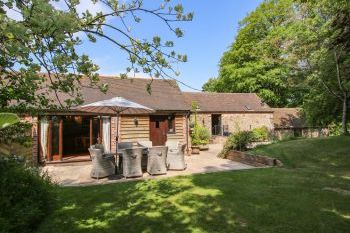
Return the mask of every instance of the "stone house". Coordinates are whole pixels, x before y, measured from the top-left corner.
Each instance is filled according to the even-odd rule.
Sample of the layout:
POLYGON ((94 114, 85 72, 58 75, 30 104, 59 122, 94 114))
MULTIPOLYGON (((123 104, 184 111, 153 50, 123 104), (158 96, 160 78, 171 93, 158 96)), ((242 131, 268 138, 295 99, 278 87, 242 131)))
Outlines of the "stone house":
MULTIPOLYGON (((223 136, 239 131, 246 130, 252 130, 252 129, 264 126, 273 131, 273 110, 266 104, 254 93, 221 93, 199 92, 183 92, 188 107, 191 108, 192 103, 196 102, 199 108, 197 110, 197 121, 209 129, 212 136, 218 135, 223 136)), ((194 114, 190 115, 193 121, 194 114)))
MULTIPOLYGON (((88 149, 92 144, 101 143, 114 152, 116 148, 116 124, 119 125, 119 141, 143 142, 149 145, 165 145, 166 141, 170 139, 182 141, 187 144, 187 152, 191 144, 189 132, 191 122, 195 116, 191 110, 191 104, 195 101, 198 105, 196 117, 198 121, 210 130, 211 136, 219 136, 218 142, 224 142, 226 135, 242 130, 251 130, 255 128, 264 127, 275 132, 276 137, 281 138, 286 134, 314 137, 318 136, 327 135, 327 130, 308 127, 300 120, 300 109, 271 108, 267 105, 254 93, 219 93, 197 92, 182 92, 175 80, 138 78, 128 79, 121 79, 117 77, 105 76, 100 76, 100 80, 109 86, 107 93, 103 93, 97 88, 90 88, 88 80, 83 79, 81 88, 82 98, 86 104, 119 96, 155 110, 153 113, 129 110, 122 112, 118 123, 115 116, 101 113, 89 113, 80 111, 76 109, 58 110, 46 110, 40 113, 35 117, 25 117, 24 119, 33 124, 32 131, 33 145, 32 150, 33 162, 44 163, 90 160, 88 149), (151 93, 147 92, 147 86, 150 82, 152 86, 151 93)), ((67 96, 59 94, 60 101, 66 100, 67 96)))

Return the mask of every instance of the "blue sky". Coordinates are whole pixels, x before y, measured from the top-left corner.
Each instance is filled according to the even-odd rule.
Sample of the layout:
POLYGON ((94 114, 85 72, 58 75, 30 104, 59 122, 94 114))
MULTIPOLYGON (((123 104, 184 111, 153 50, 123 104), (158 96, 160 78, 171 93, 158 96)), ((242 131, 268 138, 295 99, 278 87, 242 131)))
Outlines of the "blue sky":
MULTIPOLYGON (((194 11, 194 18, 192 22, 186 22, 178 25, 184 30, 184 38, 176 39, 165 26, 161 24, 154 18, 147 18, 139 25, 133 25, 132 32, 140 38, 152 38, 153 34, 161 36, 163 40, 170 39, 175 41, 175 50, 180 53, 184 53, 188 55, 188 62, 180 64, 177 67, 181 73, 178 79, 195 88, 200 89, 205 82, 211 77, 216 77, 218 73, 218 63, 223 53, 233 41, 238 29, 238 22, 242 19, 259 4, 262 0, 222 0, 218 1, 210 0, 181 0, 186 11, 194 11)), ((117 75, 125 70, 128 65, 125 54, 107 41, 100 41, 96 44, 86 43, 80 48, 81 52, 87 53, 100 67, 99 74, 117 75)), ((182 90, 190 91, 190 88, 180 85, 182 90)))

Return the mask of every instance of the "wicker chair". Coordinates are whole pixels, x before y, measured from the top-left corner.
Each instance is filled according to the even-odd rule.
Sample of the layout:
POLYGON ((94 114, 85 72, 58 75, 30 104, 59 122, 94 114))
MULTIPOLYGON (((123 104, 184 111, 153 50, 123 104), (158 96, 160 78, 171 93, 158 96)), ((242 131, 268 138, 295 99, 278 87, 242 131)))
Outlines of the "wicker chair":
POLYGON ((143 147, 133 147, 135 148, 130 148, 119 150, 122 154, 122 165, 123 175, 125 178, 132 177, 138 177, 142 176, 142 170, 141 165, 142 153, 144 149, 143 147))
POLYGON ((115 170, 115 166, 113 162, 110 157, 105 157, 103 154, 103 150, 99 149, 91 148, 89 148, 90 155, 92 159, 92 169, 90 175, 93 178, 97 178, 97 179, 106 177, 114 174, 115 170))
POLYGON ((167 157, 167 164, 168 170, 184 170, 187 168, 187 164, 185 162, 184 149, 185 151, 186 145, 187 144, 182 144, 181 142, 177 142, 176 144, 172 142, 167 143, 167 144, 169 147, 169 149, 167 157))
MULTIPOLYGON (((101 144, 94 144, 96 145, 91 145, 90 148, 94 149, 98 149, 102 150, 103 157, 106 159, 112 160, 110 161, 113 162, 115 166, 115 157, 113 153, 106 153, 104 150, 104 146, 101 144)), ((90 156, 91 158, 91 153, 90 156)))
POLYGON ((148 153, 147 172, 152 175, 156 175, 165 174, 167 173, 167 169, 166 162, 168 147, 164 146, 157 146, 149 148, 148 153))

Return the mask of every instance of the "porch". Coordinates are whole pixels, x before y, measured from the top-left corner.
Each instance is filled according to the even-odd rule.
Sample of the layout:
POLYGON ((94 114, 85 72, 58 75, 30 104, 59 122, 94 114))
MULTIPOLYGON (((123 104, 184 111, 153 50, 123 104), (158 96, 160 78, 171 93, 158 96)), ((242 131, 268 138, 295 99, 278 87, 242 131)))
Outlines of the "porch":
POLYGON ((218 158, 217 155, 222 149, 222 144, 209 144, 209 151, 202 151, 201 154, 197 155, 186 156, 187 169, 183 171, 168 171, 166 175, 154 176, 144 173, 144 176, 140 178, 131 178, 125 179, 118 176, 114 176, 97 180, 97 179, 90 178, 90 173, 92 166, 91 162, 70 163, 52 164, 43 167, 42 169, 47 172, 52 179, 60 185, 65 186, 91 185, 112 183, 155 178, 163 178, 182 175, 187 175, 199 173, 208 173, 212 172, 236 170, 251 169, 255 167, 225 159, 218 158))

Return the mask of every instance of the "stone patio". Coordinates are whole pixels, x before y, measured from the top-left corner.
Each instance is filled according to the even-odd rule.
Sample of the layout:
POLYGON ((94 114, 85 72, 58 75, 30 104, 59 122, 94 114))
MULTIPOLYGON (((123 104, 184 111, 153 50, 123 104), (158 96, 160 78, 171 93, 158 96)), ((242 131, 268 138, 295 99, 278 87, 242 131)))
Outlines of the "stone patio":
POLYGON ((147 173, 143 173, 143 177, 137 178, 130 178, 126 179, 118 176, 114 176, 97 180, 97 179, 90 178, 91 162, 85 162, 64 164, 48 165, 43 167, 43 171, 47 171, 52 180, 63 186, 92 185, 110 183, 131 181, 136 180, 172 177, 174 176, 195 174, 202 173, 206 173, 222 171, 237 170, 251 169, 255 167, 241 163, 232 161, 231 160, 218 158, 217 155, 222 148, 222 144, 211 144, 208 151, 203 151, 198 155, 186 156, 187 169, 183 171, 168 171, 166 175, 152 176, 147 173))

